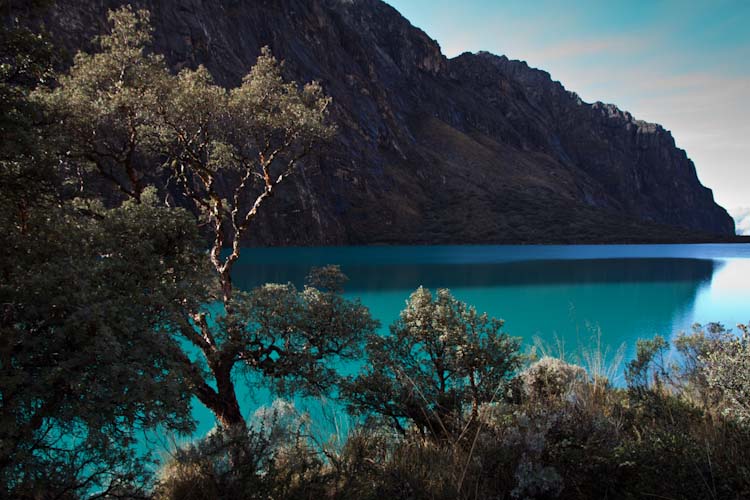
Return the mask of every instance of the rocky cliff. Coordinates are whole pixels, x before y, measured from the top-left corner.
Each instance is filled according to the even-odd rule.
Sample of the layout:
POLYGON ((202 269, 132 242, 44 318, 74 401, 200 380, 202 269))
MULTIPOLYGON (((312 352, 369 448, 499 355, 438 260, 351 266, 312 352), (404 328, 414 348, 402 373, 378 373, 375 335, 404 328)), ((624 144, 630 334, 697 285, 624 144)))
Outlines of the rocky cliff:
MULTIPOLYGON (((203 64, 226 86, 236 85, 254 62, 262 46, 269 45, 277 56, 286 60, 288 76, 299 81, 319 80, 334 99, 332 118, 340 128, 336 140, 318 157, 310 160, 263 215, 251 237, 251 243, 308 245, 315 244, 649 241, 685 241, 734 234, 734 222, 713 200, 712 192, 700 184, 693 164, 663 127, 641 121, 612 105, 584 102, 545 73, 521 62, 486 53, 466 54, 447 60, 437 43, 381 0, 141 0, 129 2, 152 11, 156 46, 174 69, 203 64)), ((124 0, 58 0, 46 21, 49 29, 73 52, 106 27, 105 10, 122 4, 124 0)))

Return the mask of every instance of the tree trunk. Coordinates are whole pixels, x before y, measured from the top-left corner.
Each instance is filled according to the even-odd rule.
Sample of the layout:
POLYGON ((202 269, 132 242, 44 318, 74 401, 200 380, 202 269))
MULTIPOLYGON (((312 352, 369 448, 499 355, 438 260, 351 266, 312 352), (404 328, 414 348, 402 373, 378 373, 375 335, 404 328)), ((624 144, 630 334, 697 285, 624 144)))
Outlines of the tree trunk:
POLYGON ((222 363, 220 360, 209 364, 210 369, 216 383, 216 391, 203 382, 203 388, 194 392, 198 398, 214 415, 221 426, 228 429, 233 428, 246 429, 247 426, 241 412, 233 383, 231 379, 231 363, 222 363))
POLYGON ((477 421, 479 414, 479 396, 475 378, 475 375, 473 371, 471 371, 469 376, 472 395, 472 406, 471 415, 472 421, 477 421))
POLYGON ((233 289, 231 277, 231 270, 225 270, 220 273, 220 281, 222 289, 223 300, 225 308, 227 309, 227 313, 230 313, 230 304, 232 297, 233 289))
POLYGON ((218 399, 216 408, 211 408, 222 426, 226 428, 232 428, 239 427, 243 429, 247 427, 239 406, 235 390, 234 385, 231 379, 231 366, 225 366, 221 365, 213 370, 217 386, 217 393, 218 399))

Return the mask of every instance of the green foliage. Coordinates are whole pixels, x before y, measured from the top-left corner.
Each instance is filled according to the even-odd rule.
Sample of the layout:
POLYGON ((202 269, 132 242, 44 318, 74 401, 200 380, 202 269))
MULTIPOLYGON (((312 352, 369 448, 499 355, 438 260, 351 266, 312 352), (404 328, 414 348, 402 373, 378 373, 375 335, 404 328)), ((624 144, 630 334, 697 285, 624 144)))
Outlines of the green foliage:
POLYGON ((502 397, 508 379, 520 365, 522 358, 518 351, 520 341, 501 332, 502 321, 479 313, 473 308, 457 300, 446 290, 439 290, 435 296, 424 288, 419 288, 410 297, 398 321, 391 326, 390 335, 383 336, 375 335, 369 337, 367 348, 369 366, 362 374, 350 381, 344 392, 353 411, 378 414, 388 419, 398 429, 404 431, 402 421, 406 419, 416 426, 417 431, 436 437, 458 436, 462 429, 466 410, 470 407, 472 415, 476 419, 479 406, 502 397))
POLYGON ((165 211, 160 207, 129 203, 94 217, 83 215, 69 202, 60 207, 49 206, 33 209, 23 229, 5 224, 2 233, 8 237, 0 267, 4 279, 0 285, 0 301, 3 305, 0 351, 0 442, 0 481, 19 497, 37 488, 83 490, 96 485, 104 488, 123 477, 134 480, 146 471, 132 448, 137 430, 167 427, 182 433, 192 428, 188 393, 181 379, 173 351, 177 345, 159 332, 169 326, 170 316, 184 288, 195 289, 190 279, 198 236, 192 218, 182 210, 165 211))
POLYGON ((249 430, 215 428, 203 439, 175 451, 160 472, 155 491, 155 498, 160 500, 197 499, 217 499, 318 498, 324 496, 324 490, 330 474, 325 470, 320 452, 312 447, 308 437, 310 420, 298 413, 292 404, 278 400, 271 406, 258 410, 254 424, 249 430))
MULTIPOLYGON (((215 84, 211 75, 203 66, 182 70, 174 82, 169 82, 159 109, 163 140, 173 145, 172 158, 181 168, 190 170, 192 174, 226 171, 244 172, 259 166, 258 174, 263 175, 265 170, 273 165, 291 161, 298 155, 309 150, 315 141, 330 137, 333 129, 324 123, 325 113, 330 101, 323 93, 319 84, 312 82, 300 89, 296 82, 286 82, 282 75, 282 64, 275 59, 268 48, 264 47, 256 62, 240 86, 229 91, 215 84)), ((271 173, 274 181, 286 168, 271 173)))
POLYGON ((213 500, 223 498, 263 498, 268 492, 259 471, 268 467, 271 454, 271 444, 264 432, 241 433, 236 430, 226 430, 217 428, 204 438, 176 451, 160 472, 154 497, 161 500, 213 500))
POLYGON ((326 123, 327 109, 331 100, 324 95, 319 84, 312 82, 300 88, 296 82, 286 82, 282 75, 282 66, 266 46, 239 87, 228 90, 215 84, 209 72, 202 65, 195 70, 187 69, 163 82, 160 100, 155 103, 160 149, 168 159, 166 163, 170 174, 177 182, 182 193, 210 225, 214 237, 211 258, 224 288, 225 302, 231 295, 229 271, 239 256, 241 241, 261 206, 294 171, 300 161, 312 151, 314 145, 331 137, 335 129, 326 123), (221 248, 232 245, 232 253, 224 259, 220 257, 221 248))
MULTIPOLYGON (((218 318, 217 333, 241 331, 238 336, 215 337, 223 352, 230 353, 243 362, 244 369, 259 371, 275 384, 279 393, 288 395, 298 393, 321 396, 340 380, 334 365, 343 361, 357 359, 360 353, 360 345, 365 335, 373 335, 379 323, 372 319, 367 308, 357 300, 345 300, 339 291, 321 290, 308 285, 299 291, 293 284, 267 284, 247 292, 236 291, 233 300, 233 314, 218 318)), ((312 273, 330 275, 338 271, 323 268, 312 273)))
POLYGON ((743 336, 737 337, 719 323, 711 323, 705 326, 696 323, 691 334, 679 333, 674 342, 675 352, 670 355, 668 342, 659 336, 649 340, 638 340, 636 359, 628 363, 626 377, 631 393, 638 399, 649 399, 659 392, 678 394, 684 399, 689 399, 707 411, 721 409, 725 415, 734 417, 740 421, 746 421, 748 417, 747 395, 750 388, 746 374, 750 365, 748 365, 747 326, 739 325, 743 336))
MULTIPOLYGON (((14 498, 75 498, 95 491, 104 496, 144 496, 149 485, 151 457, 135 452, 139 432, 164 428, 180 433, 191 431, 190 401, 194 395, 214 413, 221 426, 204 439, 177 451, 161 472, 153 494, 158 498, 671 498, 742 498, 750 496, 749 324, 739 339, 716 323, 675 338, 673 353, 663 337, 638 342, 636 358, 626 367, 628 392, 608 383, 601 346, 582 357, 587 370, 548 357, 522 370, 519 340, 502 333, 502 323, 455 299, 448 290, 415 290, 388 335, 376 335, 377 323, 359 301, 343 298, 344 276, 336 265, 312 270, 305 287, 271 283, 246 292, 233 289, 231 274, 242 241, 261 207, 315 147, 335 132, 326 119, 330 100, 316 82, 301 86, 284 78, 284 66, 265 48, 239 88, 223 89, 202 66, 170 75, 161 56, 150 52, 149 14, 126 6, 110 14, 111 31, 97 40, 98 52, 77 55, 72 68, 50 89, 54 51, 45 36, 8 21, 0 33, 0 359, 0 496, 14 498), (336 447, 318 442, 306 418, 280 403, 247 426, 235 393, 238 368, 250 372, 283 395, 335 395, 342 378, 335 365, 360 358, 365 339, 369 363, 360 374, 347 380, 341 392, 353 412, 369 418, 336 447), (159 202, 164 198, 189 201, 194 213, 159 202)), ((2 4, 13 11, 44 5, 38 2, 2 4)))
POLYGON ((745 466, 747 455, 748 433, 730 422, 705 413, 682 397, 666 394, 662 394, 649 399, 649 404, 640 406, 627 414, 628 431, 615 450, 614 458, 620 465, 620 482, 628 484, 628 490, 654 496, 664 496, 691 499, 714 498, 744 498, 750 491, 750 474, 745 466))
MULTIPOLYGON (((14 21, 5 20, 0 28, 0 193, 0 216, 5 224, 16 224, 23 226, 31 208, 38 200, 48 198, 52 193, 52 186, 56 181, 53 156, 50 152, 41 122, 43 121, 43 110, 28 98, 33 89, 49 82, 52 76, 52 66, 55 60, 55 51, 46 36, 19 25, 14 21)), ((20 6, 9 4, 5 7, 14 11, 20 6)))
MULTIPOLYGON (((307 498, 302 491, 320 498, 388 498, 400 499, 507 498, 532 499, 631 498, 740 499, 750 494, 750 473, 746 465, 750 448, 750 432, 740 419, 724 418, 720 412, 705 407, 693 395, 692 379, 696 374, 690 363, 661 363, 662 353, 666 359, 666 341, 641 342, 640 356, 631 366, 631 374, 644 374, 643 398, 633 400, 633 392, 598 383, 594 373, 582 374, 580 368, 548 358, 528 368, 519 378, 530 388, 529 397, 484 403, 463 439, 445 440, 412 433, 395 433, 386 422, 373 422, 354 428, 338 450, 319 446, 295 425, 285 427, 274 441, 296 444, 285 448, 284 460, 277 462, 269 451, 267 465, 259 466, 255 491, 275 492, 286 498, 307 498), (281 485, 304 486, 304 490, 281 485), (655 372, 661 382, 653 382, 655 372)), ((723 338, 723 329, 711 325, 709 333, 698 327, 693 334, 678 337, 678 353, 711 352, 739 339, 723 338), (718 336, 722 338, 717 344, 705 340, 718 336)))
POLYGON ((266 47, 239 88, 228 90, 215 84, 206 68, 185 69, 175 76, 168 72, 163 57, 148 50, 152 39, 148 12, 126 6, 109 13, 111 31, 97 39, 99 51, 91 54, 79 53, 68 73, 59 76, 55 90, 35 92, 34 99, 56 117, 55 133, 65 138, 69 148, 61 159, 70 179, 78 183, 80 196, 103 196, 107 206, 116 206, 116 197, 102 189, 102 178, 127 199, 145 204, 150 183, 162 183, 168 177, 180 200, 189 200, 210 232, 210 269, 196 261, 179 269, 191 274, 195 286, 181 288, 162 328, 187 386, 225 425, 244 425, 234 389, 233 370, 236 364, 273 378, 279 388, 311 391, 329 387, 337 377, 325 364, 333 357, 351 358, 357 351, 358 340, 375 326, 363 306, 343 300, 339 294, 306 287, 302 292, 285 285, 263 287, 250 293, 234 291, 230 271, 240 254, 242 238, 264 201, 269 198, 316 142, 328 138, 334 130, 324 122, 330 101, 316 82, 301 87, 282 78, 282 66, 266 47), (193 360, 172 338, 178 335, 198 349, 201 359, 193 360), (232 249, 226 258, 221 251, 230 245, 232 249))
POLYGON ((527 398, 545 401, 555 398, 565 398, 572 395, 589 380, 585 370, 578 366, 570 364, 555 358, 544 357, 524 370, 519 376, 521 381, 524 394, 527 398))
POLYGON ((39 98, 50 94, 39 86, 50 82, 54 51, 43 35, 18 26, 3 24, 0 70, 1 107, 0 185, 0 363, 0 495, 13 498, 75 496, 94 490, 133 493, 147 483, 149 457, 137 453, 134 446, 139 431, 165 427, 181 433, 191 429, 190 394, 183 382, 181 360, 175 356, 176 342, 163 332, 174 330, 172 319, 179 308, 206 301, 203 284, 195 280, 205 261, 199 251, 201 243, 194 220, 186 211, 158 205, 154 190, 143 189, 143 204, 128 202, 106 210, 101 202, 80 190, 68 170, 59 168, 69 145, 58 137, 48 100, 39 98))
POLYGON ((709 357, 723 351, 725 346, 737 338, 720 323, 710 323, 705 326, 698 324, 693 325, 691 334, 680 333, 673 342, 680 359, 676 381, 684 395, 692 397, 705 408, 709 409, 721 403, 722 391, 712 388, 708 382, 707 363, 709 357))
POLYGON ((110 12, 111 32, 97 39, 102 51, 92 54, 78 52, 69 73, 58 76, 56 87, 50 92, 37 92, 35 99, 49 108, 57 125, 55 133, 65 139, 70 148, 66 160, 74 172, 93 170, 110 181, 127 197, 139 199, 149 180, 155 177, 158 163, 155 159, 160 150, 156 146, 158 136, 155 111, 164 98, 161 94, 168 73, 162 56, 147 52, 151 39, 148 11, 133 11, 129 5, 119 10, 110 12))
MULTIPOLYGON (((586 404, 578 398, 556 399, 542 405, 532 400, 515 403, 494 403, 479 413, 479 424, 470 433, 471 439, 456 442, 436 441, 409 435, 399 438, 393 436, 373 447, 358 439, 351 443, 359 449, 350 451, 369 467, 359 469, 360 477, 345 481, 360 498, 376 498, 386 495, 392 498, 547 498, 575 499, 660 497, 693 499, 714 498, 741 499, 750 492, 750 477, 746 465, 750 434, 730 421, 715 418, 681 397, 663 393, 654 393, 648 405, 630 406, 627 392, 611 388, 606 389, 607 396, 597 405, 586 404)), ((590 379, 579 384, 579 393, 590 393, 595 383, 590 379)))

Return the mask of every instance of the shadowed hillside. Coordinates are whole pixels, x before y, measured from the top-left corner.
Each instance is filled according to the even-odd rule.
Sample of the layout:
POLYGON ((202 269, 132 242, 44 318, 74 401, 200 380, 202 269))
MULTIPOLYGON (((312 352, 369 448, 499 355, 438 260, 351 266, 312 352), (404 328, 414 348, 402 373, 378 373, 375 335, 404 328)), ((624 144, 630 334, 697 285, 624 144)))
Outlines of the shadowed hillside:
MULTIPOLYGON (((332 117, 339 129, 335 140, 316 159, 311 159, 262 216, 247 242, 282 245, 403 243, 613 242, 706 240, 734 235, 734 222, 696 177, 694 165, 665 128, 638 120, 610 104, 587 104, 547 74, 516 61, 486 53, 466 54, 447 60, 437 43, 381 0, 283 0, 242 2, 234 0, 189 1, 151 0, 134 3, 151 11, 155 28, 155 50, 164 54, 173 70, 205 64, 220 84, 236 86, 265 44, 286 61, 286 72, 297 81, 319 80, 334 100, 332 117)), ((45 22, 71 54, 105 27, 105 10, 124 3, 120 0, 60 0, 45 22)))

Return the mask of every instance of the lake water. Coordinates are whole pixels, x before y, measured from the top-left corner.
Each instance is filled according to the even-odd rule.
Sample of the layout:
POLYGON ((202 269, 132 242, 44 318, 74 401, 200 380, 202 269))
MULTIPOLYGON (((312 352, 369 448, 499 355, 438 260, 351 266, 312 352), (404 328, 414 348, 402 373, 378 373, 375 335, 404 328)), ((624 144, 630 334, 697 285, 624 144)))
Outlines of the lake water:
MULTIPOLYGON (((693 323, 721 322, 728 326, 750 322, 750 244, 702 244, 696 245, 469 246, 302 248, 245 249, 234 270, 234 279, 237 286, 245 288, 268 282, 292 282, 301 286, 310 267, 337 263, 350 278, 345 293, 351 297, 359 297, 385 328, 396 319, 410 293, 419 286, 451 289, 455 296, 494 316, 505 320, 505 331, 531 344, 535 336, 550 344, 564 341, 567 352, 574 353, 582 346, 590 346, 598 331, 602 342, 612 352, 625 343, 625 359, 633 356, 636 340, 659 334, 669 338, 681 331, 689 330, 693 323)), ((266 391, 256 388, 251 391, 238 389, 247 415, 260 405, 268 403, 270 396, 266 391)), ((199 421, 198 435, 202 435, 213 426, 213 417, 197 402, 194 413, 199 421)))

